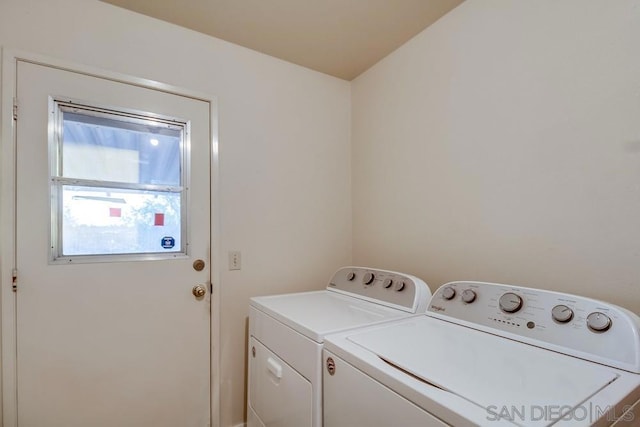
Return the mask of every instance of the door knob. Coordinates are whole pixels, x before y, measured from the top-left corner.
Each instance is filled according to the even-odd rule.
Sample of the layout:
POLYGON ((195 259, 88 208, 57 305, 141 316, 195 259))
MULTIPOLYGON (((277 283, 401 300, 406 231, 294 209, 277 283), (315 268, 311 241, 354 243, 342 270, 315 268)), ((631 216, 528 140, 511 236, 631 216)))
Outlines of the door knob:
POLYGON ((205 286, 201 285, 197 285, 193 287, 192 291, 193 295, 197 298, 201 298, 202 297, 206 294, 206 290, 205 286))

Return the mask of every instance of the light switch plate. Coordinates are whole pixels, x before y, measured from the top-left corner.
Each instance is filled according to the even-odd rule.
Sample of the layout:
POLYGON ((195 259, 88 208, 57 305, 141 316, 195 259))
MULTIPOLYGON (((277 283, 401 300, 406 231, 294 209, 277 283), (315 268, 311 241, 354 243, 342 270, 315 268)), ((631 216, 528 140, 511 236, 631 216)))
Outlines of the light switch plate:
POLYGON ((228 258, 229 270, 240 270, 241 268, 241 252, 239 251, 229 251, 228 254, 228 258))

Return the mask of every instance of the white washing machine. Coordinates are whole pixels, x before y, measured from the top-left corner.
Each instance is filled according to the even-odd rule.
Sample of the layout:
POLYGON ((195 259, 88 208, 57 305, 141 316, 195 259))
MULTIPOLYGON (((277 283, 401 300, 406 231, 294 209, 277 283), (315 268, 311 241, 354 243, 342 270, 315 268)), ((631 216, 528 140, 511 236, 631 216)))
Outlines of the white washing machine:
POLYGON ((559 426, 640 426, 640 318, 628 310, 603 302, 572 295, 513 286, 475 282, 452 282, 439 288, 433 296, 426 314, 326 337, 323 355, 324 427, 453 426, 559 426))
POLYGON ((322 347, 325 334, 342 331, 425 312, 431 293, 427 285, 418 278, 402 273, 359 267, 344 267, 334 274, 325 290, 252 298, 250 304, 248 359, 248 427, 291 427, 322 427, 322 347))

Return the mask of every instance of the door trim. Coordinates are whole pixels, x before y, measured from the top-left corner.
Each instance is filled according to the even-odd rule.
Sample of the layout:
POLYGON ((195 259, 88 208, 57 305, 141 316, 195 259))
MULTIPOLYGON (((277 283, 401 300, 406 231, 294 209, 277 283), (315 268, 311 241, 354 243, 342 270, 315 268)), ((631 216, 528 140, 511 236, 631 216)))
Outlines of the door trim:
POLYGON ((218 122, 217 98, 201 91, 195 91, 151 80, 118 73, 18 50, 1 48, 1 79, 0 122, 0 173, 0 235, 0 265, 1 379, 1 396, 0 419, 2 427, 17 427, 17 352, 16 295, 13 291, 13 272, 16 267, 16 226, 16 130, 13 118, 13 106, 17 91, 17 63, 22 61, 151 89, 208 102, 210 111, 210 202, 211 228, 210 280, 212 284, 210 325, 211 335, 211 393, 211 427, 220 427, 220 309, 221 247, 219 239, 220 234, 219 179, 218 122))

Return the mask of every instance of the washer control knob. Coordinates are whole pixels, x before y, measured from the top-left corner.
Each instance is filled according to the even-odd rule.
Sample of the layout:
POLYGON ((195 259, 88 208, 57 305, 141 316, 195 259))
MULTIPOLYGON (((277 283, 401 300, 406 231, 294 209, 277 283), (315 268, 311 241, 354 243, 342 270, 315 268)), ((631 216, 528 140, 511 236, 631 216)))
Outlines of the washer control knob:
POLYGON ((475 301, 475 300, 477 296, 476 292, 470 289, 467 289, 462 292, 461 297, 463 301, 464 302, 469 304, 475 301))
POLYGON ((572 309, 565 305, 556 305, 552 310, 552 318, 557 322, 562 323, 566 323, 572 320, 574 314, 572 309))
POLYGON ((587 317, 587 325, 590 330, 597 332, 604 332, 608 330, 612 325, 612 321, 609 316, 603 313, 599 312, 591 312, 587 317))
POLYGON ((456 293, 455 289, 451 287, 447 287, 443 289, 442 296, 444 299, 449 300, 453 299, 455 297, 456 293))
POLYGON ((347 273, 347 279, 348 281, 352 281, 354 280, 356 276, 355 272, 351 271, 352 272, 347 273))
POLYGON ((522 308, 523 302, 522 298, 518 295, 512 292, 507 292, 500 297, 499 302, 499 306, 501 310, 507 313, 514 313, 518 311, 522 308))
POLYGON ((404 290, 406 286, 406 283, 403 281, 401 281, 397 283, 395 287, 395 290, 399 292, 404 290))
POLYGON ((363 280, 363 284, 368 285, 372 284, 375 278, 375 276, 373 273, 369 272, 368 272, 364 275, 363 280))
POLYGON ((388 278, 383 281, 383 287, 387 289, 391 288, 392 284, 393 284, 393 280, 389 278, 388 278))

